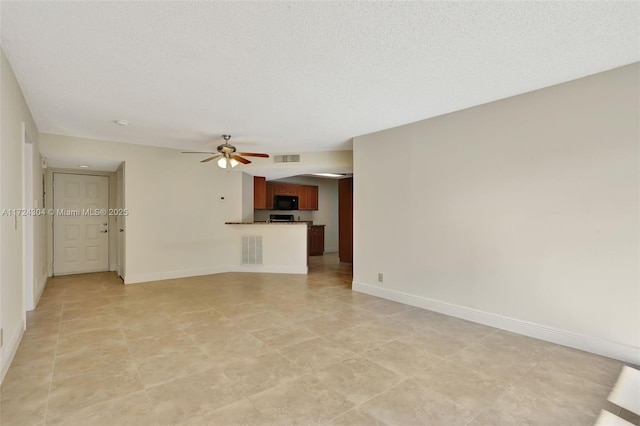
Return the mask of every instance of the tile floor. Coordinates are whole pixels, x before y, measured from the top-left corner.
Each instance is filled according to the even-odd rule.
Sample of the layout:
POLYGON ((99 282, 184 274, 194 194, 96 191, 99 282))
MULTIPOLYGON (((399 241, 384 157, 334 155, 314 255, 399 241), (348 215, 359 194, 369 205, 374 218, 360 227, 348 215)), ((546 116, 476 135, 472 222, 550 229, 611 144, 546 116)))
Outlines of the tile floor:
POLYGON ((339 263, 335 255, 313 258, 309 276, 231 273, 124 286, 112 272, 51 278, 36 311, 28 313, 28 329, 1 389, 0 425, 276 425, 280 424, 375 425, 592 425, 602 406, 617 414, 619 410, 605 400, 622 367, 620 362, 351 291, 351 266, 339 263))

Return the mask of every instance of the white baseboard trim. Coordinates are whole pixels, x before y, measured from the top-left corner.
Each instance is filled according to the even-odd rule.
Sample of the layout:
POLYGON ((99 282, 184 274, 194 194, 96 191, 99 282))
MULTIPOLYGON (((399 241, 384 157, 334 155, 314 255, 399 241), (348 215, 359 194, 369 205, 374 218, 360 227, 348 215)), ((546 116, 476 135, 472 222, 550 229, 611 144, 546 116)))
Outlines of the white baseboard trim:
POLYGON ((402 292, 387 289, 364 283, 352 281, 352 290, 359 292, 414 306, 497 328, 585 351, 631 363, 640 366, 640 347, 636 347, 595 337, 584 336, 567 331, 508 317, 431 299, 402 292))
POLYGON ((229 272, 229 268, 224 266, 220 266, 218 267, 214 267, 186 270, 180 270, 138 274, 131 274, 127 273, 124 279, 125 284, 130 284, 146 282, 189 277, 214 274, 220 273, 229 272))
POLYGON ((283 266, 261 265, 240 265, 238 266, 230 267, 229 272, 240 272, 263 273, 269 273, 292 274, 308 274, 308 266, 302 266, 298 267, 294 266, 283 266))
POLYGON ((16 329, 0 351, 0 384, 2 383, 15 356, 24 333, 25 327, 24 319, 21 319, 16 329))
POLYGON ((124 278, 125 284, 131 284, 189 277, 216 274, 230 272, 272 273, 291 274, 307 274, 308 270, 307 266, 302 266, 298 267, 292 266, 249 265, 239 265, 235 266, 224 266, 187 270, 168 271, 164 272, 140 274, 127 274, 124 278))

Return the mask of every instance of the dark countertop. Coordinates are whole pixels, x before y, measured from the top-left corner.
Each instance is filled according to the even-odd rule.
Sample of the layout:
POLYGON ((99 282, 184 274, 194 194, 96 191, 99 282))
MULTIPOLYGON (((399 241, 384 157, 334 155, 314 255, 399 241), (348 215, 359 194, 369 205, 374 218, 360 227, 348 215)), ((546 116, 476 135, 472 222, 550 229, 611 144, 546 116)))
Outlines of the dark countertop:
POLYGON ((323 227, 327 225, 318 225, 308 221, 295 221, 293 222, 225 222, 225 224, 230 225, 298 225, 317 226, 321 226, 323 227))

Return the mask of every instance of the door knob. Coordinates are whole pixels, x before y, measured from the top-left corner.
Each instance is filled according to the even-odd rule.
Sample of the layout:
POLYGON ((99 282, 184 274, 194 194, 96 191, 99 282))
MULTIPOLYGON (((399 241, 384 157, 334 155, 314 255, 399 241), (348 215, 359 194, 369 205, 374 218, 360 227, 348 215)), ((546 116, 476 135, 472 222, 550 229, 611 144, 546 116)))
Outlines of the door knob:
POLYGON ((120 227, 119 232, 123 232, 125 230, 121 228, 120 227))

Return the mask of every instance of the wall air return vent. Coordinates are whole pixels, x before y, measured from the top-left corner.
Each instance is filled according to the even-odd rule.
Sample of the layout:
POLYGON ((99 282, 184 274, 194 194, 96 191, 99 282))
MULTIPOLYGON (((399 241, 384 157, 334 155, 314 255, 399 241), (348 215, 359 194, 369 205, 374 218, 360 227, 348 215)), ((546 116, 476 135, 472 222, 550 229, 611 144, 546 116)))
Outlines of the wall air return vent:
POLYGON ((262 265, 262 236, 251 235, 249 236, 242 236, 242 265, 262 265))
POLYGON ((300 162, 300 155, 298 154, 295 154, 291 155, 276 155, 273 157, 275 163, 283 163, 300 162))

